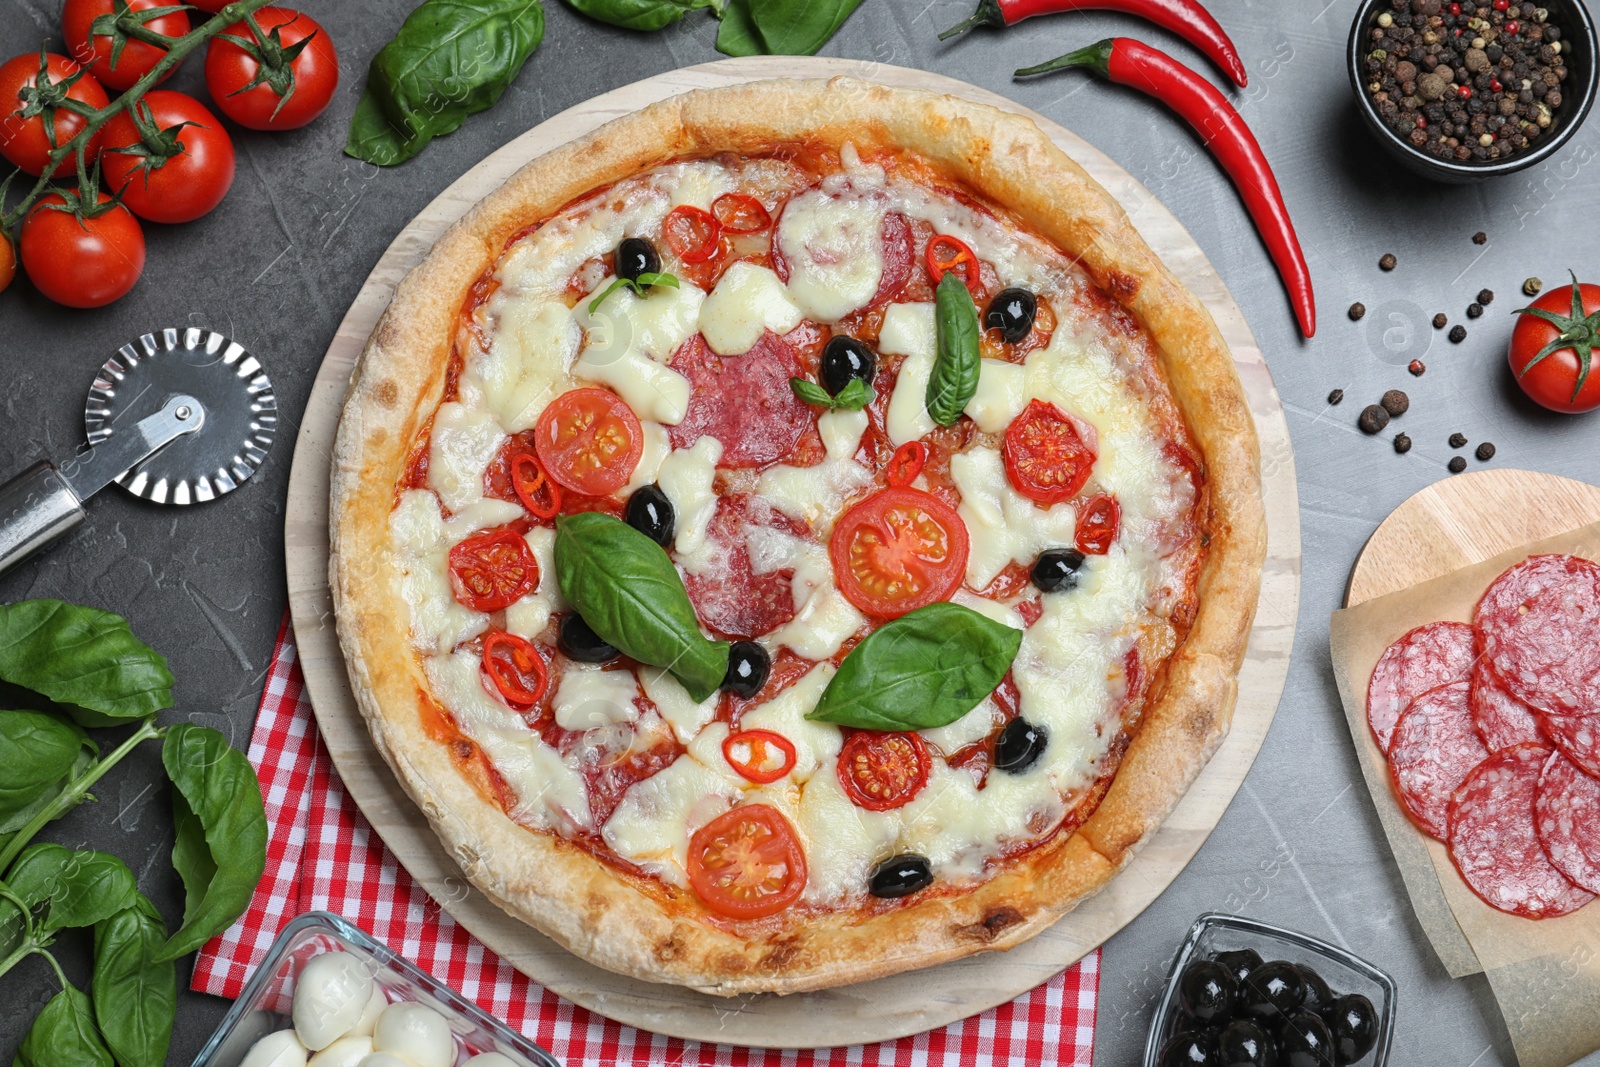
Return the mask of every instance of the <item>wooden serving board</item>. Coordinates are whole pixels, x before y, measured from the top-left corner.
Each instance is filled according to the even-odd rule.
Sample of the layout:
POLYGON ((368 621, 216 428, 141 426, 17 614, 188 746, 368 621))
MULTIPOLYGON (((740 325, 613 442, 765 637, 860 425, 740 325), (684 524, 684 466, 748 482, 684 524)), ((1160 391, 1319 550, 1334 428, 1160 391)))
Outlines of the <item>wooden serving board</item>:
POLYGON ((1283 408, 1259 349, 1226 287, 1182 225, 1133 177, 1069 131, 994 94, 940 75, 866 62, 812 58, 771 57, 723 61, 666 73, 610 92, 559 114, 511 142, 462 176, 407 225, 377 264, 341 324, 318 372, 298 438, 289 488, 285 537, 290 600, 302 666, 323 737, 350 794, 408 872, 468 930, 527 975, 587 1009, 645 1030, 721 1044, 806 1048, 882 1041, 938 1027, 1013 999, 1077 961, 1131 921, 1177 876, 1214 828, 1243 780, 1267 732, 1285 682, 1297 616, 1301 559, 1295 470, 1283 408), (494 906, 469 886, 375 750, 352 697, 334 629, 328 586, 327 510, 330 451, 350 374, 395 286, 451 224, 526 162, 613 119, 676 93, 778 77, 827 77, 844 74, 885 84, 957 95, 1029 117, 1120 201, 1153 249, 1210 310, 1231 349, 1252 406, 1261 440, 1270 550, 1231 733, 1184 799, 1127 869, 1103 891, 1043 934, 1006 953, 986 953, 926 970, 811 994, 722 998, 620 976, 589 965, 494 906))

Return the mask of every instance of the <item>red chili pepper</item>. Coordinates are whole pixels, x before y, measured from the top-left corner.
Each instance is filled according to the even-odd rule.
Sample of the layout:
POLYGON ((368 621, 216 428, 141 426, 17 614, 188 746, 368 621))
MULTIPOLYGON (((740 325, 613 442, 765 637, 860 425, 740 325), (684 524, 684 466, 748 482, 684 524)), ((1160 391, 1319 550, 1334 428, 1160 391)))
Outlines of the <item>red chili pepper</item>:
POLYGON ((887 484, 892 487, 907 487, 920 475, 926 464, 929 452, 927 445, 920 441, 910 441, 900 446, 893 455, 887 465, 886 476, 887 484))
POLYGON ((747 730, 731 734, 723 740, 722 749, 726 761, 742 776, 757 784, 769 784, 783 778, 796 764, 797 752, 793 743, 779 734, 766 730, 747 730), (770 762, 775 754, 777 758, 776 765, 770 762))
POLYGON ((1231 178, 1281 275, 1304 335, 1308 338, 1315 334, 1316 316, 1312 279, 1282 195, 1268 161, 1243 118, 1221 92, 1202 77, 1160 51, 1131 38, 1110 38, 1037 66, 1016 70, 1017 77, 1070 68, 1086 68, 1117 84, 1133 87, 1166 103, 1190 124, 1231 178))
POLYGON ((940 34, 939 39, 943 40, 980 25, 1007 27, 1032 16, 1073 11, 1100 10, 1120 12, 1144 19, 1179 36, 1200 50, 1241 88, 1248 85, 1247 73, 1235 46, 1223 28, 1198 0, 979 0, 978 10, 970 18, 940 34))
POLYGON ((981 275, 977 258, 970 247, 959 239, 948 235, 938 234, 929 239, 926 249, 925 256, 927 271, 931 282, 936 286, 946 272, 959 271, 970 293, 981 286, 981 275))
POLYGON ((539 519, 552 519, 560 512, 562 505, 561 488, 552 480, 547 478, 535 455, 528 453, 517 453, 511 459, 512 481, 514 492, 527 510, 539 519))

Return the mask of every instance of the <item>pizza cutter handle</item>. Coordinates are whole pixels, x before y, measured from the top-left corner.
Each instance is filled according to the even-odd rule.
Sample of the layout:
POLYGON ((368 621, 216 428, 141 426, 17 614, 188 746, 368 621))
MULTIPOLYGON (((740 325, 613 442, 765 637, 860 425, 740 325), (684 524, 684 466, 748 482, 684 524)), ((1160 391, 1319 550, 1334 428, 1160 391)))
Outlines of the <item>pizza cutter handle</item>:
POLYGON ((0 487, 0 574, 37 550, 80 525, 88 517, 82 503, 52 462, 41 461, 0 487))

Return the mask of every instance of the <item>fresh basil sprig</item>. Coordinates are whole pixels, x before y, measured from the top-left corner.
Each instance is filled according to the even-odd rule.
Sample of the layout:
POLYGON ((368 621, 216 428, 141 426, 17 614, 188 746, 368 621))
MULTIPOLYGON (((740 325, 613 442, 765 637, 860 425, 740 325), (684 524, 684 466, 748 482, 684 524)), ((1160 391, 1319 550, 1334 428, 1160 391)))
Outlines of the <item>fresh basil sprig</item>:
POLYGON ((785 55, 810 55, 819 50, 860 4, 862 0, 749 0, 753 20, 762 40, 771 54, 785 55))
POLYGON ((567 0, 570 6, 596 20, 627 29, 646 31, 659 30, 681 19, 691 11, 704 8, 720 15, 725 0, 567 0))
POLYGON ((681 288, 679 281, 672 273, 662 272, 642 272, 635 278, 622 276, 616 277, 606 289, 590 301, 587 308, 589 314, 593 315, 607 298, 620 288, 627 287, 637 295, 643 297, 650 286, 659 285, 675 289, 681 288))
POLYGON ((143 893, 136 893, 133 904, 96 924, 94 939, 95 960, 91 987, 93 1008, 103 1038, 121 1067, 161 1067, 165 1063, 176 1010, 176 965, 171 961, 157 961, 156 953, 167 939, 167 929, 158 911, 143 893))
POLYGON ((62 991, 52 998, 41 1011, 17 1051, 11 1067, 59 1067, 65 1063, 76 1067, 113 1067, 113 1059, 96 1026, 89 998, 73 985, 64 983, 62 991))
POLYGON ((601 638, 638 662, 670 670, 696 702, 705 700, 719 688, 727 672, 730 644, 704 638, 680 575, 663 549, 643 533, 608 515, 590 512, 561 517, 556 522, 555 563, 561 594, 601 638))
POLYGON ((540 43, 544 33, 544 15, 540 0, 426 0, 407 17, 395 37, 372 58, 366 88, 352 118, 345 153, 380 166, 392 166, 411 158, 433 138, 454 132, 470 115, 493 106, 540 43))
POLYGON ((62 705, 81 726, 102 727, 137 719, 171 706, 173 679, 163 657, 134 637, 125 620, 110 612, 48 599, 36 599, 0 606, 0 679, 39 692, 62 705))
POLYGON ((981 365, 980 334, 974 302, 966 285, 953 271, 946 271, 936 288, 936 354, 925 397, 926 411, 941 426, 953 426, 977 390, 981 365))
POLYGON ((107 853, 89 850, 71 851, 57 844, 43 843, 25 849, 6 875, 5 886, 39 916, 35 928, 43 935, 63 929, 91 926, 131 905, 137 891, 132 873, 121 859, 107 853))
POLYGON ((51 787, 70 773, 86 749, 92 754, 96 747, 84 731, 66 719, 44 712, 19 710, 0 713, 0 833, 21 827, 8 825, 18 814, 29 809, 51 787))
POLYGON ((849 653, 807 719, 863 729, 886 731, 933 729, 954 722, 976 707, 1001 682, 1020 648, 1023 632, 962 606, 943 602, 925 606, 879 627, 849 653))
POLYGON ((798 377, 790 377, 789 382, 796 396, 806 404, 825 407, 829 409, 860 410, 874 401, 875 393, 863 379, 854 378, 836 395, 830 394, 820 386, 810 380, 798 377))
POLYGON ((716 50, 732 57, 744 57, 771 54, 755 23, 750 6, 758 0, 728 0, 722 13, 715 44, 716 50))

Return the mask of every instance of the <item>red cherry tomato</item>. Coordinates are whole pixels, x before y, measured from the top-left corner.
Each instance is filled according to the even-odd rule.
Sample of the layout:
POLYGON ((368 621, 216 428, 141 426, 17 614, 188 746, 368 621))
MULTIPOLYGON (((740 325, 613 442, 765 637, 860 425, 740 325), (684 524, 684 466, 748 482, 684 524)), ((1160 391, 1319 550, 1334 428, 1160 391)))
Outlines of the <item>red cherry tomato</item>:
POLYGON ((547 687, 547 668, 543 657, 532 643, 519 636, 503 631, 491 631, 484 637, 481 669, 490 695, 498 695, 513 711, 527 711, 536 705, 547 687))
POLYGON ((722 743, 722 752, 727 762, 743 777, 759 784, 769 784, 782 778, 795 766, 797 759, 795 746, 781 735, 769 730, 747 730, 730 734, 722 743))
POLYGON ((512 486, 516 495, 525 508, 537 518, 550 519, 559 514, 562 504, 561 488, 551 479, 547 478, 535 455, 523 452, 513 456, 510 462, 512 486))
MULTIPOLYGON (((36 176, 44 173, 55 145, 63 145, 79 134, 88 124, 85 118, 61 107, 54 108, 53 143, 45 129, 43 116, 36 101, 31 101, 40 76, 40 56, 26 53, 0 65, 0 107, 7 114, 0 122, 0 155, 27 173, 36 176)), ((106 107, 110 99, 93 75, 66 56, 46 54, 47 83, 53 85, 77 77, 65 92, 67 97, 97 109, 106 107)), ((75 172, 75 160, 69 155, 56 166, 52 176, 62 176, 75 172)), ((91 163, 99 151, 100 135, 97 131, 85 147, 85 160, 91 163)))
POLYGON ((761 232, 771 227, 772 221, 770 215, 759 200, 747 194, 737 193, 726 193, 716 198, 711 207, 711 212, 724 231, 735 234, 745 234, 761 232))
POLYGON ((1600 285, 1577 283, 1575 276, 1572 285, 1552 289, 1533 302, 1530 310, 1519 311, 1508 353, 1509 364, 1521 389, 1537 403, 1555 412, 1578 413, 1600 408, 1600 374, 1592 373, 1593 349, 1600 344, 1600 285))
POLYGON ((1092 446, 1084 440, 1075 422, 1052 403, 1034 398, 1025 410, 1012 421, 1006 432, 1002 450, 1008 479, 1017 492, 1040 504, 1052 504, 1072 498, 1088 480, 1097 456, 1092 446))
MULTIPOLYGON (((113 37, 108 34, 92 34, 95 18, 116 14, 117 4, 112 0, 66 0, 62 14, 63 37, 74 59, 89 68, 102 85, 120 91, 128 89, 166 57, 167 51, 160 46, 130 38, 126 39, 113 64, 113 37)), ((181 37, 189 32, 190 22, 187 13, 180 9, 146 20, 135 20, 147 30, 173 38, 181 37)), ((142 11, 176 6, 165 0, 126 0, 128 14, 136 16, 142 11)), ((161 80, 172 75, 174 67, 161 80)))
POLYGON ((499 528, 480 533, 457 544, 450 551, 448 557, 452 589, 456 600, 473 611, 492 612, 505 608, 537 587, 540 573, 537 562, 523 537, 511 528, 499 528))
POLYGON ((219 13, 229 0, 188 0, 188 5, 210 13, 219 13))
POLYGON ((209 42, 205 66, 206 84, 215 103, 227 117, 250 129, 274 131, 293 129, 309 124, 329 106, 339 79, 338 56, 326 31, 311 16, 286 8, 266 7, 255 12, 255 19, 267 41, 263 45, 254 35, 247 21, 236 22, 209 42), (228 39, 229 35, 250 43, 258 55, 228 39), (291 59, 285 59, 282 52, 308 41, 291 59))
POLYGON ((957 238, 940 234, 931 238, 928 243, 925 256, 927 271, 931 282, 936 286, 946 272, 957 271, 969 290, 975 292, 981 287, 981 276, 977 258, 969 246, 957 238))
POLYGON ((1075 542, 1078 550, 1089 555, 1102 555, 1107 553, 1120 532, 1120 505, 1114 497, 1102 494, 1092 497, 1083 504, 1077 515, 1075 531, 1075 542))
POLYGON ((601 388, 580 388, 563 393, 543 411, 535 427, 535 447, 539 461, 552 479, 567 489, 586 496, 605 496, 626 484, 642 454, 643 432, 636 416, 616 394, 601 388))
POLYGON ((108 188, 122 191, 124 204, 139 217, 162 223, 180 223, 194 220, 213 210, 227 194, 235 175, 235 154, 231 139, 218 119, 197 100, 179 92, 153 89, 139 103, 164 137, 170 129, 179 151, 172 156, 139 155, 143 141, 132 116, 124 110, 107 122, 103 132, 102 169, 108 188))
POLYGON ((792 825, 778 810, 764 804, 747 804, 728 811, 700 828, 690 839, 687 860, 688 877, 696 894, 709 909, 728 918, 753 919, 774 915, 787 907, 802 893, 808 877, 805 857, 792 825))
POLYGON ((882 733, 874 731, 858 731, 847 739, 838 758, 837 775, 846 795, 857 806, 874 811, 885 811, 900 807, 914 799, 926 784, 931 765, 926 747, 919 734, 903 732, 882 733))
POLYGON ((15 278, 16 270, 16 253, 11 241, 0 233, 0 292, 4 291, 15 278))
POLYGON ((690 205, 680 205, 668 214, 662 224, 662 236, 669 247, 685 264, 697 264, 709 261, 719 253, 722 226, 716 216, 690 205))
MULTIPOLYGON (((69 307, 92 308, 107 305, 124 295, 137 283, 145 261, 145 242, 139 223, 124 207, 116 206, 97 216, 80 220, 69 211, 56 209, 67 202, 60 194, 49 194, 41 198, 21 227, 20 250, 22 265, 35 286, 47 298, 69 307)), ((101 205, 109 203, 111 198, 103 192, 98 196, 101 205)))
POLYGON ((902 487, 911 485, 924 469, 929 454, 927 445, 920 441, 912 441, 900 446, 892 456, 886 468, 886 481, 890 487, 902 487))
POLYGON ((965 523, 954 509, 929 493, 906 487, 884 489, 856 504, 837 521, 830 539, 830 555, 839 587, 845 598, 868 615, 880 618, 894 618, 948 597, 959 587, 965 574, 970 544, 965 523))

